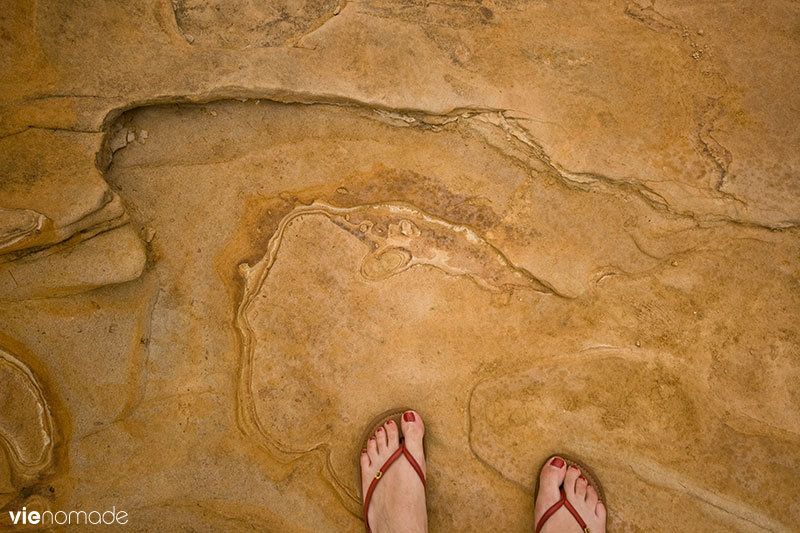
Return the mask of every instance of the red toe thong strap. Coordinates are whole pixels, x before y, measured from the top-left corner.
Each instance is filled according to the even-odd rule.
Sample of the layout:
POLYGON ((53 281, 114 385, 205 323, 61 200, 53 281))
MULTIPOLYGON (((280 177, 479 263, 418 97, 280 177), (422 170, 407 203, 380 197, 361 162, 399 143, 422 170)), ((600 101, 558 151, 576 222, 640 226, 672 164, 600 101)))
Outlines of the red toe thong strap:
POLYGON ((396 450, 376 473, 370 484, 365 496, 363 510, 366 529, 368 533, 371 531, 368 520, 368 510, 372 495, 377 484, 391 465, 403 454, 418 475, 423 485, 423 488, 426 492, 426 482, 424 474, 421 468, 414 458, 405 446, 404 442, 401 442, 400 447, 396 450))
POLYGON ((566 507, 576 520, 585 533, 592 533, 577 511, 567 499, 563 487, 560 487, 560 492, 561 496, 560 500, 548 509, 542 516, 535 529, 535 533, 539 533, 541 529, 549 518, 563 506, 566 507))

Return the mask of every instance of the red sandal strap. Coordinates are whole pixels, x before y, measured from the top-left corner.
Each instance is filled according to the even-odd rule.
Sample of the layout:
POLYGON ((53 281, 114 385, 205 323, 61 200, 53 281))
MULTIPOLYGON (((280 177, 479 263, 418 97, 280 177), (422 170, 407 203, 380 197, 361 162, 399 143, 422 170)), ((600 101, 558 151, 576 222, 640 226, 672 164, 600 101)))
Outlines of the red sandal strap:
POLYGON ((393 453, 376 473, 370 484, 365 496, 363 509, 366 532, 371 533, 368 520, 368 510, 372 495, 377 484, 391 465, 402 455, 406 458, 419 477, 423 485, 424 490, 427 491, 426 486, 426 480, 421 468, 406 447, 401 438, 400 447, 393 453))
POLYGON ((427 492, 425 476, 421 468, 409 451, 408 451, 403 442, 401 447, 403 454, 412 467, 416 472, 422 483, 424 491, 427 492))
MULTIPOLYGON (((564 499, 564 505, 570 512, 579 524, 582 529, 586 532, 589 533, 589 529, 584 521, 580 515, 577 511, 568 500, 564 499)), ((563 487, 562 490, 563 492, 563 487)))
POLYGON ((566 495, 562 487, 560 489, 561 498, 544 513, 541 518, 535 529, 535 533, 539 533, 541 529, 547 520, 557 511, 563 506, 566 499, 566 495))
POLYGON ((535 529, 535 533, 539 533, 547 520, 557 511, 563 506, 572 514, 584 532, 589 533, 591 532, 584 521, 577 511, 567 499, 563 487, 560 487, 560 491, 561 497, 559 501, 552 506, 544 513, 535 529))

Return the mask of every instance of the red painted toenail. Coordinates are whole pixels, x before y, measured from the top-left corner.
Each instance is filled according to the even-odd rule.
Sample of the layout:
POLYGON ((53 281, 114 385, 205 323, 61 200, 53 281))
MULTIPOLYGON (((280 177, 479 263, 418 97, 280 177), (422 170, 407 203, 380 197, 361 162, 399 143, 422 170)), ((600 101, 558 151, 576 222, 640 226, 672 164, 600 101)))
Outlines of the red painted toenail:
POLYGON ((564 466, 565 463, 561 458, 557 457, 552 460, 551 465, 559 469, 564 466))
POLYGON ((579 478, 580 479, 584 481, 586 481, 586 478, 582 475, 580 475, 579 478))
POLYGON ((375 438, 376 437, 372 436, 368 439, 371 440, 375 440, 375 438))
POLYGON ((410 422, 414 422, 415 420, 415 418, 414 413, 409 411, 409 412, 404 413, 403 417, 405 421, 410 422))
POLYGON ((376 432, 378 431, 382 431, 383 429, 384 428, 380 427, 378 428, 377 428, 376 432))
POLYGON ((368 453, 367 452, 367 450, 366 449, 362 449, 361 453, 364 454, 368 453))
POLYGON ((391 420, 389 420, 385 423, 388 424, 392 424, 395 423, 391 420))
POLYGON ((577 471, 578 467, 574 465, 570 465, 570 467, 568 468, 575 469, 576 469, 577 471))

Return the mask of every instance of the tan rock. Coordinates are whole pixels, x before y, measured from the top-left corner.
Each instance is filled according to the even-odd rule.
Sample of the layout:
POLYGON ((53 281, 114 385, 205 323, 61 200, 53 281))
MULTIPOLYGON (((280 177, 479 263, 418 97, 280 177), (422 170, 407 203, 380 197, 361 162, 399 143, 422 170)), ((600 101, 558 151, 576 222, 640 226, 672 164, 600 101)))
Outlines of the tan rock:
POLYGON ((0 300, 19 300, 67 295, 87 291, 101 286, 129 281, 138 278, 145 265, 146 258, 144 248, 138 236, 128 224, 84 240, 49 248, 0 265, 0 300))
POLYGON ((108 187, 94 164, 94 156, 99 148, 98 135, 53 131, 32 128, 0 139, 0 163, 3 169, 3 179, 0 183, 0 232, 0 254, 31 248, 39 248, 63 241, 75 234, 101 225, 118 224, 124 213, 121 201, 108 187))
POLYGON ((178 0, 171 2, 19 2, 6 5, 0 21, 0 275, 1 385, 0 525, 10 509, 118 508, 130 512, 132 530, 360 531, 356 454, 364 424, 386 408, 410 404, 426 417, 431 531, 531 531, 532 491, 539 466, 552 452, 574 453, 596 468, 606 490, 611 531, 792 531, 800 528, 796 486, 800 428, 798 313, 800 309, 798 74, 798 3, 492 2, 282 2, 178 0))

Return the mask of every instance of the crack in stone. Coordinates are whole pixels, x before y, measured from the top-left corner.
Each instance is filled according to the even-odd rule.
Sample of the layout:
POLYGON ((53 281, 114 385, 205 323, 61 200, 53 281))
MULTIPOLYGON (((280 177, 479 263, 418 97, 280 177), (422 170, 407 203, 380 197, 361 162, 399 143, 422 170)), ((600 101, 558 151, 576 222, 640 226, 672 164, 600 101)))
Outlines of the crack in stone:
MULTIPOLYGON (((800 221, 788 221, 778 224, 771 224, 747 221, 723 215, 703 214, 677 209, 666 200, 663 196, 634 178, 614 178, 591 172, 571 172, 550 159, 540 144, 532 139, 525 128, 512 119, 507 118, 501 111, 500 118, 488 115, 488 121, 496 124, 503 130, 529 147, 534 157, 548 166, 560 180, 569 186, 575 186, 584 190, 597 190, 591 186, 598 182, 636 193, 654 209, 666 211, 673 215, 694 220, 698 226, 709 223, 730 223, 738 226, 765 229, 777 231, 800 227, 800 221)), ((711 188, 722 198, 733 199, 740 203, 745 203, 726 192, 711 188)), ((709 155, 714 150, 724 153, 732 160, 732 155, 723 147, 717 143, 718 147, 709 150, 709 155)), ((483 114, 476 117, 486 119, 487 115, 483 114)), ((727 171, 727 165, 722 167, 727 171)))
MULTIPOLYGON (((371 110, 386 123, 402 127, 414 127, 432 131, 439 131, 450 123, 477 120, 497 127, 504 135, 506 140, 515 139, 523 145, 532 157, 543 164, 566 186, 586 191, 609 193, 595 186, 599 183, 615 189, 635 193, 654 209, 668 212, 673 215, 694 220, 698 226, 711 223, 729 223, 740 226, 778 231, 800 226, 800 221, 789 220, 778 224, 772 224, 744 220, 724 215, 698 213, 679 209, 669 203, 663 196, 634 177, 616 178, 593 172, 573 172, 552 160, 545 150, 518 121, 511 110, 479 106, 461 106, 439 111, 391 107, 353 98, 312 93, 281 91, 262 91, 237 87, 225 87, 206 93, 181 96, 163 96, 135 102, 110 110, 103 121, 105 134, 101 151, 98 155, 98 168, 106 169, 112 160, 108 146, 115 121, 124 113, 142 107, 155 105, 189 103, 200 104, 229 99, 250 99, 281 103, 289 105, 333 105, 371 110)), ((721 157, 720 161, 733 160, 730 152, 712 139, 713 120, 703 122, 699 136, 710 154, 721 157)), ((721 199, 745 202, 718 188, 708 189, 719 194, 721 199)), ((521 161, 524 165, 529 166, 527 162, 521 161)))
POLYGON ((732 194, 723 191, 722 188, 728 175, 729 168, 733 160, 732 153, 713 137, 714 127, 715 121, 723 115, 724 111, 720 103, 722 98, 709 98, 709 102, 707 107, 702 116, 699 126, 698 134, 698 139, 706 156, 718 170, 719 176, 714 188, 721 194, 745 205, 746 203, 732 194))
POLYGON ((635 2, 630 2, 625 6, 624 13, 629 17, 642 23, 652 30, 662 33, 680 28, 678 24, 663 15, 657 11, 652 6, 643 7, 639 4, 635 2))
MULTIPOLYGON (((76 246, 91 239, 107 232, 124 226, 130 222, 130 218, 125 211, 121 215, 95 224, 91 226, 76 232, 61 240, 44 245, 38 246, 33 246, 5 253, 0 255, 0 264, 11 263, 36 254, 41 254, 41 258, 76 246)), ((86 218, 96 213, 95 211, 83 218, 86 218)))
POLYGON ((64 128, 40 126, 28 125, 20 129, 0 136, 0 141, 10 137, 25 133, 29 130, 34 129, 49 131, 60 132, 80 133, 95 134, 100 134, 104 132, 100 129, 96 130, 86 130, 74 128, 64 128))

